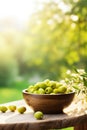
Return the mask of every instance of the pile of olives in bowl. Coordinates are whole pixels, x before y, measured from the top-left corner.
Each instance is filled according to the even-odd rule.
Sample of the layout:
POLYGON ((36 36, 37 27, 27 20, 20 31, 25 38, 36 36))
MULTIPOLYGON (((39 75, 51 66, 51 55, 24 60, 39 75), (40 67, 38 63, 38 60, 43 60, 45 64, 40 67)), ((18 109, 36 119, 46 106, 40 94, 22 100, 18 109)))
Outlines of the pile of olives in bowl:
POLYGON ((73 100, 75 93, 76 92, 73 92, 70 88, 70 87, 63 83, 56 81, 54 81, 47 79, 42 82, 37 82, 36 84, 32 85, 31 85, 26 89, 25 89, 22 91, 23 97, 25 101, 27 104, 28 105, 34 110, 34 112, 40 111, 47 114, 47 113, 51 114, 58 113, 62 113, 64 108, 70 105, 73 100))
POLYGON ((54 81, 47 79, 42 82, 38 82, 36 83, 37 84, 31 85, 27 88, 27 92, 31 94, 65 94, 73 91, 70 89, 64 84, 57 81, 54 81))

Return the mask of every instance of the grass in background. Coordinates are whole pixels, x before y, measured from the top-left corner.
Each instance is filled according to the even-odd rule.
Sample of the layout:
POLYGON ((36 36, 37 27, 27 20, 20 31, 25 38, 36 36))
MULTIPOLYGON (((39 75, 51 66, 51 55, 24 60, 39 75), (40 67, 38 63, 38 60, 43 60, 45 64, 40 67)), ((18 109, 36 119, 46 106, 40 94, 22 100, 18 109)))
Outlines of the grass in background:
POLYGON ((0 104, 3 103, 4 103, 16 100, 23 99, 22 92, 22 90, 28 87, 29 85, 30 84, 26 81, 19 81, 15 82, 10 88, 10 86, 8 87, 4 87, 0 86, 0 104))
POLYGON ((70 128, 65 128, 61 130, 74 130, 73 127, 68 127, 70 128))
POLYGON ((9 101, 17 100, 22 98, 22 93, 19 89, 13 88, 7 87, 9 88, 2 87, 4 88, 0 88, 0 95, 1 99, 0 97, 0 103, 11 102, 9 101))

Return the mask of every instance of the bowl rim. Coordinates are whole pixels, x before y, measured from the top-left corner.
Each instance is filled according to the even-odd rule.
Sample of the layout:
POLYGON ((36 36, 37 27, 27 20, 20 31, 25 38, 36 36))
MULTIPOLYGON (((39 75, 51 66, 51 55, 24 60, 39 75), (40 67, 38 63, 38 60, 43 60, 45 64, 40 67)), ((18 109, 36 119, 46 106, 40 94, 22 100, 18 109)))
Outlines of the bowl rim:
POLYGON ((29 93, 28 94, 27 89, 23 89, 22 92, 23 93, 28 95, 37 96, 57 96, 70 95, 77 93, 74 91, 68 93, 64 93, 54 94, 37 94, 29 93))

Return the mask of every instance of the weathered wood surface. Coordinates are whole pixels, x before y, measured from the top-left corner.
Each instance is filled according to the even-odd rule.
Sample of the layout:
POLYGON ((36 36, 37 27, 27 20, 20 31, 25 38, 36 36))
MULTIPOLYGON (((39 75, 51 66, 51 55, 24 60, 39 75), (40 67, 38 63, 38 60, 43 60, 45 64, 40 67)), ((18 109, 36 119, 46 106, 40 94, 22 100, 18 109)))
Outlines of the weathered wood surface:
POLYGON ((65 112, 64 114, 44 114, 44 118, 41 120, 36 120, 33 115, 33 113, 34 113, 32 109, 27 106, 24 100, 18 100, 20 101, 16 101, 9 103, 5 104, 3 104, 7 106, 12 104, 13 106, 13 104, 19 107, 20 106, 25 106, 27 107, 27 111, 23 114, 19 114, 16 110, 16 112, 12 112, 8 111, 5 113, 1 113, 0 111, 0 130, 45 130, 57 128, 58 129, 64 128, 72 126, 75 126, 75 130, 87 130, 87 124, 86 126, 87 118, 87 114, 85 112, 81 112, 77 113, 75 109, 75 112, 74 109, 71 113, 66 111, 65 112), (81 125, 81 123, 85 122, 83 123, 86 123, 81 125))
POLYGON ((87 130, 87 121, 86 119, 84 124, 84 122, 74 127, 74 130, 87 130))

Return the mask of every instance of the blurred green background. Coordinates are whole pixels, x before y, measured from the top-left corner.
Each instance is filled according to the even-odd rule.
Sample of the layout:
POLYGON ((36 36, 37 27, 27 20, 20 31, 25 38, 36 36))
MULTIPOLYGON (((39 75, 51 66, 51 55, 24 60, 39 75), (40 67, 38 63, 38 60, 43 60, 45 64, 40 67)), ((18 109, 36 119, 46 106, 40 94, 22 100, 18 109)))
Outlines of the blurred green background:
POLYGON ((0 103, 2 103, 14 100, 21 99, 22 95, 21 91, 25 88, 29 86, 31 84, 33 84, 38 81, 41 81, 48 78, 54 80, 58 80, 61 78, 63 78, 65 73, 67 69, 72 69, 74 65, 78 68, 84 68, 87 72, 87 66, 86 68, 87 62, 87 1, 85 0, 49 0, 46 1, 44 0, 41 1, 37 0, 37 2, 33 1, 35 5, 34 6, 36 7, 34 12, 30 15, 29 20, 27 20, 25 28, 19 29, 15 28, 15 26, 12 30, 10 27, 11 23, 10 19, 4 21, 5 26, 3 30, 4 31, 0 30, 0 103), (6 31, 5 29, 8 25, 8 29, 6 31))
MULTIPOLYGON (((32 5, 32 7, 30 11, 34 10, 26 21, 25 26, 22 27, 22 25, 19 19, 19 24, 17 28, 17 26, 12 27, 12 24, 14 24, 14 18, 13 21, 9 18, 2 21, 0 19, 0 103, 10 102, 11 101, 15 100, 22 99, 22 90, 26 88, 31 84, 33 84, 37 82, 38 81, 42 81, 47 78, 51 80, 58 80, 64 77, 65 72, 69 69, 73 70, 73 66, 84 69, 87 71, 87 39, 87 1, 85 0, 41 0, 43 1, 37 0, 38 1, 33 0, 32 3, 33 1, 34 9, 32 5), (3 30, 2 28, 2 24, 4 28, 3 30)), ((19 14, 23 19, 23 14, 26 15, 26 11, 24 13, 22 8, 22 12, 19 14)), ((18 9, 23 7, 20 6, 24 3, 19 3, 20 5, 18 9)), ((16 1, 16 5, 17 3, 19 1, 16 1)), ((26 8, 25 4, 23 5, 26 8)), ((28 9, 27 12, 29 11, 28 9)), ((73 128, 69 129, 70 130, 73 128)))

